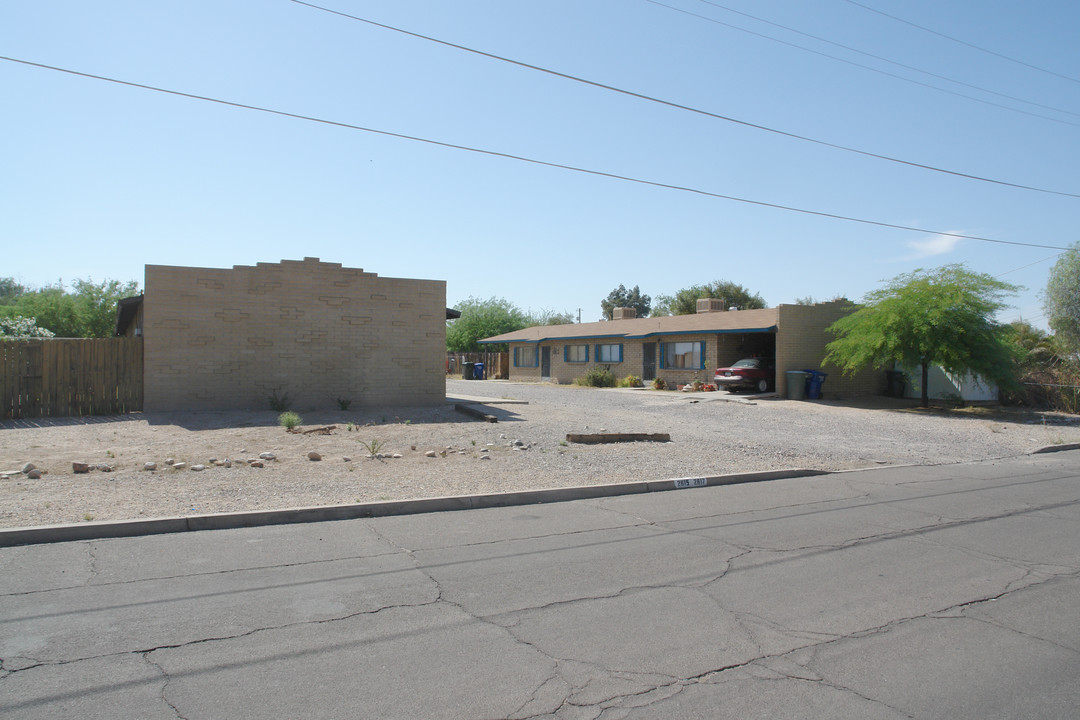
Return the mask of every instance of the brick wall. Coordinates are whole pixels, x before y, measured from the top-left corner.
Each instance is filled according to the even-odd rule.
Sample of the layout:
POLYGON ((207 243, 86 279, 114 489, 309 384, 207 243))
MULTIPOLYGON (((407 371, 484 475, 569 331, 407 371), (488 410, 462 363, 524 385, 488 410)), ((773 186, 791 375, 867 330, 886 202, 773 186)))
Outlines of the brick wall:
POLYGON ((855 309, 845 302, 830 302, 810 306, 779 305, 779 328, 776 347, 776 377, 777 391, 784 397, 787 392, 786 370, 815 369, 829 374, 823 385, 824 397, 839 398, 883 393, 885 384, 884 371, 876 371, 869 368, 849 377, 843 376, 839 368, 830 364, 822 367, 822 361, 826 353, 825 345, 834 338, 825 329, 834 322, 855 309))
POLYGON ((201 409, 268 409, 270 393, 288 394, 294 409, 337 409, 337 398, 352 400, 352 406, 397 404, 410 405, 442 403, 445 399, 445 281, 388 278, 312 258, 222 269, 146 265, 144 306, 145 410, 150 411, 201 409))

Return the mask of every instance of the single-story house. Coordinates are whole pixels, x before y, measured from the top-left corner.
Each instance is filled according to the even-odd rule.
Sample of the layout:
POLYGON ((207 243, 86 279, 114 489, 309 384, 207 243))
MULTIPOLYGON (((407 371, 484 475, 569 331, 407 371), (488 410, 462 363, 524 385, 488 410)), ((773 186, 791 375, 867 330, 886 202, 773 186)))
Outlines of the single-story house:
POLYGON ((145 411, 221 409, 269 409, 269 397, 288 395, 294 409, 337 408, 340 400, 354 405, 421 405, 445 403, 445 355, 446 285, 444 281, 390 278, 314 258, 225 269, 146 265, 143 296, 119 303, 117 334, 143 336, 145 411))
POLYGON ((785 396, 787 389, 786 371, 813 369, 828 373, 822 390, 831 397, 879 394, 886 389, 886 373, 869 369, 847 378, 836 367, 822 366, 826 345, 832 338, 825 328, 856 308, 847 300, 807 305, 780 305, 774 308, 747 310, 726 310, 717 299, 702 299, 695 315, 636 318, 632 308, 616 308, 612 321, 532 327, 483 339, 482 344, 508 344, 510 356, 509 379, 569 383, 596 366, 606 366, 618 377, 637 375, 647 382, 658 378, 673 386, 696 381, 711 382, 716 368, 728 366, 740 359, 757 356, 776 358, 776 391, 785 396))

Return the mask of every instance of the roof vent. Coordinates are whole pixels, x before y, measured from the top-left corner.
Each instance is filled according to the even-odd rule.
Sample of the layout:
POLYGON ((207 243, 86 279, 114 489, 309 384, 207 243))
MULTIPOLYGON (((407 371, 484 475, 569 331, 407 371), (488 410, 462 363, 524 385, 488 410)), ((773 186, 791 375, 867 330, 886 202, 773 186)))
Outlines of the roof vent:
POLYGON ((636 318, 636 309, 631 307, 617 307, 613 309, 613 313, 612 320, 627 319, 632 319, 636 318))
POLYGON ((724 299, 705 298, 699 298, 696 303, 696 313, 708 313, 725 311, 725 303, 724 299))

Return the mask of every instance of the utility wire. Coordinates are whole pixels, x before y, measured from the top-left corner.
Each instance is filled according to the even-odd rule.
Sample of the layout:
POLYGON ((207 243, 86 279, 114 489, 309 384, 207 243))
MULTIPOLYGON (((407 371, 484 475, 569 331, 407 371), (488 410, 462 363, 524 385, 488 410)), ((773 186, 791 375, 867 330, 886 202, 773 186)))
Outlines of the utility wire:
POLYGON ((854 0, 843 0, 850 4, 860 7, 866 10, 937 36, 1010 62, 1072 82, 1080 84, 1080 79, 1029 63, 968 42, 907 20, 887 13, 854 0))
POLYGON ((294 3, 377 27, 535 71, 646 101, 798 140, 894 163, 968 179, 1037 192, 1075 198, 1080 198, 1080 194, 1054 190, 994 179, 905 160, 808 137, 722 115, 594 81, 442 40, 299 0, 289 0, 294 3))
POLYGON ((644 0, 647 2, 677 12, 773 42, 873 72, 908 83, 1001 109, 1070 126, 1080 127, 1080 123, 1073 122, 987 100, 951 90, 859 63, 777 38, 724 22, 720 20, 686 10, 654 0, 644 0))
POLYGON ((1013 273, 1053 259, 1060 256, 1063 253, 1056 253, 1048 257, 1002 273, 995 277, 1000 278, 1005 275, 1013 273))
POLYGON ((0 55, 0 60, 130 87, 248 110, 354 130, 489 156, 507 159, 584 174, 666 189, 790 212, 918 233, 944 236, 1005 245, 1063 250, 1068 249, 1063 247, 1004 240, 921 228, 858 218, 716 193, 695 188, 648 180, 575 166, 414 136, 347 123, 210 97, 97 75, 0 55))
POLYGON ((1080 113, 1073 112, 1006 94, 955 79, 913 66, 896 61, 837 42, 774 22, 737 10, 725 6, 711 0, 698 0, 702 3, 775 27, 852 52, 899 67, 1000 97, 1033 106, 1073 116, 1080 117, 1080 113))

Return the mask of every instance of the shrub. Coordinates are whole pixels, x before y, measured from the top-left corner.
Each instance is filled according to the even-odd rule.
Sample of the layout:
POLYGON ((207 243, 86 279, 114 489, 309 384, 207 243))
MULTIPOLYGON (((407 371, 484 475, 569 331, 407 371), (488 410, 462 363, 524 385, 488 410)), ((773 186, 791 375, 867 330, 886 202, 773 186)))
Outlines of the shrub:
POLYGON ((576 379, 575 384, 592 387, 615 387, 616 383, 616 379, 614 374, 608 367, 595 367, 587 371, 585 375, 576 379))
POLYGON ((618 387, 632 388, 637 387, 642 387, 643 383, 640 377, 632 374, 619 380, 617 384, 618 387))
POLYGON ((340 411, 347 411, 351 405, 352 399, 340 397, 336 399, 336 401, 340 411))
POLYGON ((268 399, 271 410, 278 412, 287 411, 291 406, 291 401, 287 393, 278 396, 278 389, 274 389, 268 399))
POLYGON ((278 418, 279 425, 288 430, 291 430, 302 424, 302 421, 301 417, 295 413, 286 411, 280 414, 278 418))
POLYGON ((652 381, 652 385, 653 389, 657 390, 661 390, 665 389, 666 385, 664 380, 660 378, 657 378, 652 381))

